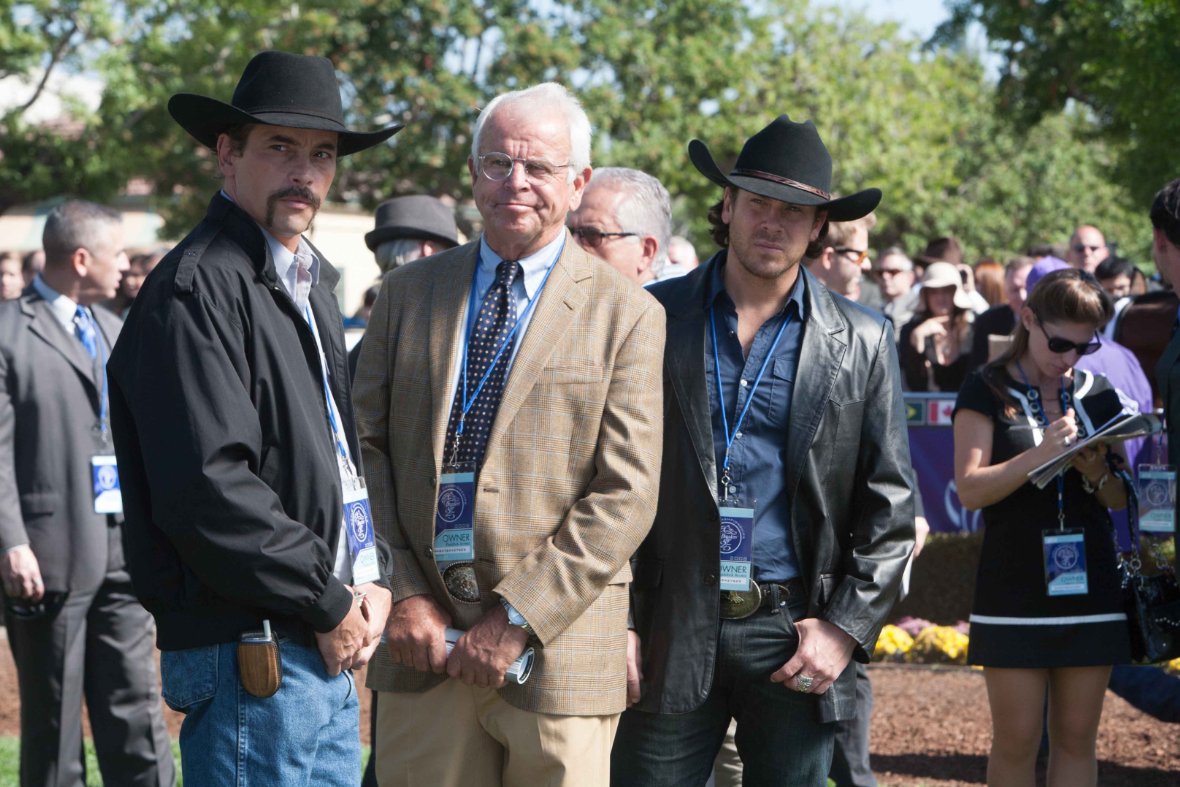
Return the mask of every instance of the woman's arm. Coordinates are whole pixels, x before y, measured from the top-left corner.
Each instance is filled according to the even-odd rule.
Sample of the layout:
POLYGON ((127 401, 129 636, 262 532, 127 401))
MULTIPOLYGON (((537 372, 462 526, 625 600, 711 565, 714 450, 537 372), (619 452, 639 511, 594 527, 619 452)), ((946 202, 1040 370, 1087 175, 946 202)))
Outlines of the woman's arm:
POLYGON ((954 417, 954 451, 956 488, 961 502, 969 509, 979 509, 998 502, 1009 496, 1029 480, 1026 474, 1064 450, 1066 439, 1073 440, 1077 432, 1072 409, 1045 429, 1041 443, 1004 462, 990 465, 994 423, 990 417, 976 411, 961 408, 954 417))

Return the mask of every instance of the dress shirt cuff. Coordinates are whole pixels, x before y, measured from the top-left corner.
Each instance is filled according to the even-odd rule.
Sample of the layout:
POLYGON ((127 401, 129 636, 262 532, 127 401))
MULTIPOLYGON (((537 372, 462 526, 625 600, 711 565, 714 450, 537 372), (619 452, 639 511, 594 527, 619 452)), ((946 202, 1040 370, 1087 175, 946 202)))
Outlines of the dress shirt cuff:
POLYGON ((7 554, 20 548, 29 546, 28 542, 17 544, 12 546, 6 547, 2 550, 0 550, 0 553, 7 554))

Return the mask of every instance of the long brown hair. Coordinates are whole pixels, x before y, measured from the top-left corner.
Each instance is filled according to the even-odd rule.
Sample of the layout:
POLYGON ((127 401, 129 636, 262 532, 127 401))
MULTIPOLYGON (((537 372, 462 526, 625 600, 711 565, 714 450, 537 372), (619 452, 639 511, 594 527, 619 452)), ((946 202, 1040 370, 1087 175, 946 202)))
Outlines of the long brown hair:
MULTIPOLYGON (((1113 306, 1109 297, 1091 274, 1078 269, 1068 268, 1048 273, 1036 283, 1025 304, 1041 322, 1068 322, 1094 325, 1096 331, 1113 317, 1113 306)), ((1017 312, 1013 340, 1007 350, 994 360, 983 367, 982 374, 984 381, 1003 403, 1005 417, 1015 416, 1017 406, 1006 390, 1003 373, 1007 363, 1021 358, 1028 351, 1029 332, 1017 312)))

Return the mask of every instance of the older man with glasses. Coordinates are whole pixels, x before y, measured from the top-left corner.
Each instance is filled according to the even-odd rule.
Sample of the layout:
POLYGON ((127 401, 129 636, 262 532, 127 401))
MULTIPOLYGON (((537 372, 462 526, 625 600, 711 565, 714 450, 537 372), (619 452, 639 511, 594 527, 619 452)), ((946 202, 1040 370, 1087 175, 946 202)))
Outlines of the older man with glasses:
POLYGON ((579 206, 590 177, 590 122, 575 98, 562 86, 550 83, 496 97, 476 120, 468 165, 475 202, 485 225, 480 239, 385 275, 358 365, 354 395, 375 519, 394 551, 392 607, 384 647, 370 667, 368 685, 380 692, 376 746, 378 779, 382 785, 607 785, 610 748, 625 701, 629 559, 651 526, 657 495, 662 437, 664 316, 658 302, 619 273, 589 256, 565 229, 568 213, 579 206), (531 675, 510 677, 507 668, 531 647, 536 657, 531 675))
POLYGON ((1067 254, 1067 261, 1072 267, 1081 269, 1091 274, 1095 272, 1099 264, 1109 256, 1110 252, 1102 232, 1097 228, 1091 225, 1081 225, 1075 231, 1071 237, 1067 254))
POLYGON ((671 232, 671 205, 669 193, 657 179, 639 170, 624 168, 606 168, 597 170, 584 192, 581 204, 569 217, 570 231, 581 246, 591 254, 602 259, 628 278, 644 286, 659 279, 666 262, 671 232))

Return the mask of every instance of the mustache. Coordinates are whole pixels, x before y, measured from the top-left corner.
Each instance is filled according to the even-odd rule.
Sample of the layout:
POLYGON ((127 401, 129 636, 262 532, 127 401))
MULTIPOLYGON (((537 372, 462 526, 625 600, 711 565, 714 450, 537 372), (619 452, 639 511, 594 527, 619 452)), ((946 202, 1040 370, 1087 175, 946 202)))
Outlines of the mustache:
POLYGON ((296 187, 292 186, 273 193, 268 198, 268 206, 272 211, 274 206, 279 200, 291 197, 295 197, 303 200, 311 204, 314 210, 318 210, 321 205, 321 200, 315 196, 309 188, 305 187, 296 187))

